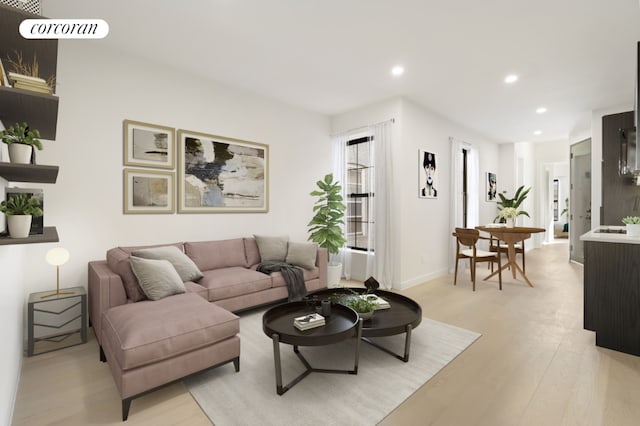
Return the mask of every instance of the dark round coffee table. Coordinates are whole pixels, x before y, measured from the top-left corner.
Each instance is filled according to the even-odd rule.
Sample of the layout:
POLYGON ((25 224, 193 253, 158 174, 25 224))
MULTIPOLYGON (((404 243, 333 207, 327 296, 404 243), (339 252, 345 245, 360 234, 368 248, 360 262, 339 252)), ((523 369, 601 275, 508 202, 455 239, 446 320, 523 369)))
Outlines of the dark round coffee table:
POLYGON ((297 383, 312 372, 327 373, 358 374, 359 344, 361 339, 362 323, 357 313, 350 308, 340 305, 332 306, 331 315, 325 317, 326 324, 312 329, 301 331, 294 326, 294 318, 315 312, 314 304, 303 301, 284 303, 267 310, 263 316, 263 332, 273 340, 273 344, 277 394, 282 395, 297 383), (321 346, 336 343, 353 337, 357 337, 354 366, 353 370, 342 370, 313 368, 299 351, 299 346, 321 346), (290 344, 298 357, 307 369, 288 384, 283 387, 279 343, 290 344))
MULTIPOLYGON (((422 310, 420 305, 412 299, 397 293, 377 289, 373 293, 389 302, 391 308, 376 310, 372 318, 363 322, 362 337, 364 341, 390 354, 403 361, 408 363, 410 350, 412 329, 418 327, 422 319, 422 310), (404 354, 400 355, 370 340, 371 337, 382 337, 395 335, 405 333, 405 341, 404 354)), ((336 296, 355 293, 364 294, 368 290, 364 288, 331 288, 316 291, 308 294, 307 299, 315 300, 331 299, 336 296)))

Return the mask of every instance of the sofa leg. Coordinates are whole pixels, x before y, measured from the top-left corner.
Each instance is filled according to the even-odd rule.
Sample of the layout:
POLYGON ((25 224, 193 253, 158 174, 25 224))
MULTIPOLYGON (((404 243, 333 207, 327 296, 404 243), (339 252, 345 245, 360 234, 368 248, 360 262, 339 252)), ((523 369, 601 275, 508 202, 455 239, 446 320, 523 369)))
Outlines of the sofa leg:
POLYGON ((99 356, 100 362, 106 362, 106 358, 105 354, 101 345, 100 344, 99 349, 100 354, 99 356))
POLYGON ((122 420, 123 422, 127 420, 132 398, 127 398, 123 400, 122 401, 122 420))
POLYGON ((239 372, 240 370, 240 359, 241 358, 237 357, 233 359, 233 363, 235 368, 235 372, 239 372))

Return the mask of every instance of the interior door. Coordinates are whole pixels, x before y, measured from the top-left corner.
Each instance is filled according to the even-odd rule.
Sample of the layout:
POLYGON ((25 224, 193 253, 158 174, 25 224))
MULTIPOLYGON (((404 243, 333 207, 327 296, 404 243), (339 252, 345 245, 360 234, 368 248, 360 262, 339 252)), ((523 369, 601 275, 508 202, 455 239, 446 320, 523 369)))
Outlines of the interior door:
POLYGON ((569 218, 570 256, 570 260, 581 263, 584 263, 584 254, 583 243, 579 237, 591 229, 591 139, 587 139, 570 146, 570 185, 569 218))

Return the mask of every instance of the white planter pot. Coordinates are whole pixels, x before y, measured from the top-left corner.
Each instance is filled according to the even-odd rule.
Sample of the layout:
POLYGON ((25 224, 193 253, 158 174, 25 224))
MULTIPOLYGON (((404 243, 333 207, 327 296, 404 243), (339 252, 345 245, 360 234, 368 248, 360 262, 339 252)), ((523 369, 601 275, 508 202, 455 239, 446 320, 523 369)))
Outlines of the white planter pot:
POLYGON ((627 236, 638 237, 640 236, 640 224, 626 224, 626 234, 627 236))
POLYGON ((339 287, 342 273, 342 264, 333 264, 335 265, 329 264, 328 267, 327 280, 327 284, 329 288, 334 288, 339 287))
POLYGON ((515 219, 513 218, 506 218, 506 227, 509 228, 513 228, 515 225, 515 219))
POLYGON ((25 238, 29 236, 30 229, 31 227, 32 215, 7 215, 7 222, 9 233, 11 238, 25 238))
POLYGON ((30 164, 31 160, 32 153, 33 147, 30 145, 21 144, 17 143, 13 143, 8 145, 9 156, 11 163, 22 164, 30 164))

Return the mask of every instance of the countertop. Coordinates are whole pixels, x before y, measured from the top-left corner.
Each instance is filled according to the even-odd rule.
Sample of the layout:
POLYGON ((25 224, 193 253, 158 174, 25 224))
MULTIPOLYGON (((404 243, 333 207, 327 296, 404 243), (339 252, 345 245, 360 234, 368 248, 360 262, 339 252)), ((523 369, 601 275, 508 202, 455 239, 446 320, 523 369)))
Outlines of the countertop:
POLYGON ((580 240, 585 241, 613 243, 640 244, 640 237, 633 236, 627 236, 626 233, 622 233, 619 231, 625 231, 625 226, 599 226, 584 234, 580 238, 580 240))

